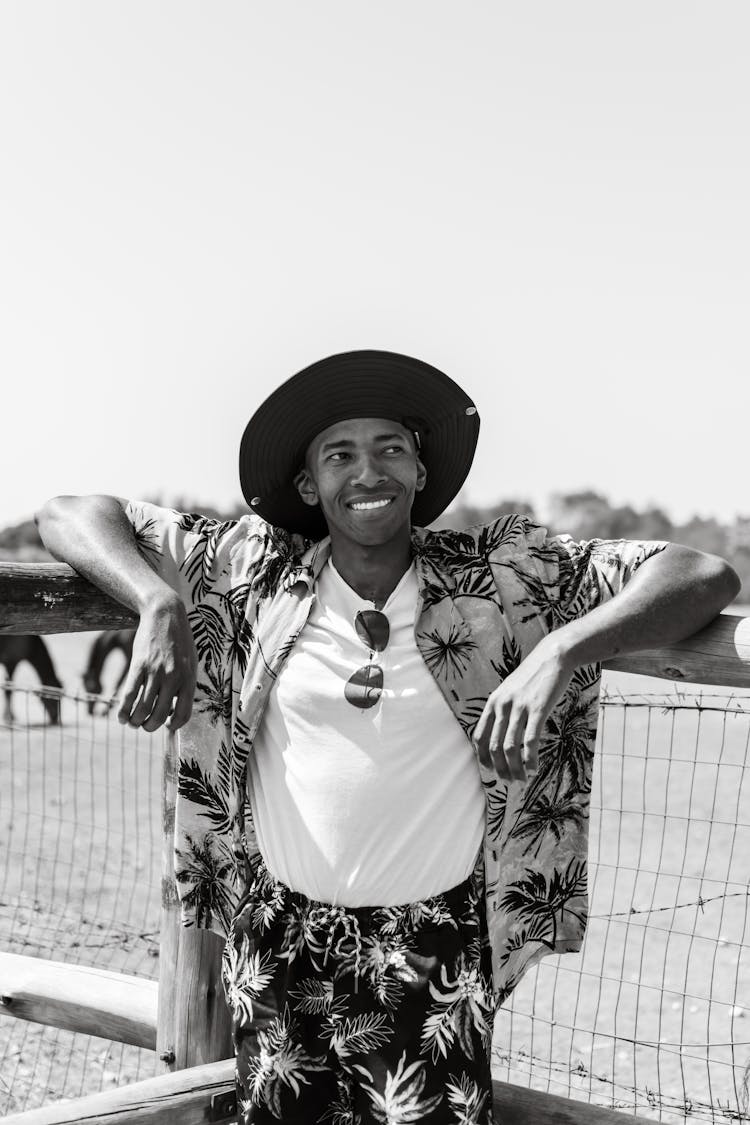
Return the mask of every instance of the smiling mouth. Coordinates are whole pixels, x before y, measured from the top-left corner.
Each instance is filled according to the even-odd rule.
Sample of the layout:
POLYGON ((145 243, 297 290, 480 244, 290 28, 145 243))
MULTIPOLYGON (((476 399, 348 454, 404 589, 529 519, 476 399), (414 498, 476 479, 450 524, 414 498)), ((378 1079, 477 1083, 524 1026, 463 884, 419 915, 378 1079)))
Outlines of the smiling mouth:
POLYGON ((386 498, 382 499, 369 501, 360 501, 350 502, 349 507, 355 511, 367 511, 385 508, 392 503, 392 498, 386 498))

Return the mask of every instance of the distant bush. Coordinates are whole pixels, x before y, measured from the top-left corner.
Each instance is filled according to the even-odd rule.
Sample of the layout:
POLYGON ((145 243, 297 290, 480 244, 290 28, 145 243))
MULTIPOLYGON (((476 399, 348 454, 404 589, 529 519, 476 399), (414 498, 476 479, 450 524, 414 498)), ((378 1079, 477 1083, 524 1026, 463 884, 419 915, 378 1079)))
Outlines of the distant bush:
POLYGON ((17 559, 21 561, 50 561, 51 557, 44 547, 33 519, 0 530, 0 558, 7 559, 17 559))

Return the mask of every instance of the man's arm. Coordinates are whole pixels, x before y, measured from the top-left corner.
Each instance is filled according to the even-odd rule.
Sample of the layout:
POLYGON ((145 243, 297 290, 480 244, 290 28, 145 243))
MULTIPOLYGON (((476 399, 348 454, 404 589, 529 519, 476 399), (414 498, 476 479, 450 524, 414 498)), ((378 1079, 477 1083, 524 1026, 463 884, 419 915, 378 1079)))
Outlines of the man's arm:
POLYGON ((490 695, 473 734, 481 759, 505 779, 524 779, 538 768, 538 748, 545 722, 563 694, 577 666, 605 661, 617 655, 665 645, 689 636, 711 621, 739 593, 740 581, 732 567, 722 559, 671 543, 663 550, 645 560, 622 590, 613 598, 545 636, 509 677, 490 695))
POLYGON ((68 564, 103 591, 138 614, 140 619, 134 642, 133 653, 118 715, 119 721, 153 732, 166 721, 169 729, 176 730, 190 718, 196 678, 196 652, 185 608, 177 592, 152 569, 140 553, 124 508, 126 502, 110 496, 93 495, 81 497, 57 497, 47 502, 36 515, 36 522, 44 544, 54 557, 68 564))

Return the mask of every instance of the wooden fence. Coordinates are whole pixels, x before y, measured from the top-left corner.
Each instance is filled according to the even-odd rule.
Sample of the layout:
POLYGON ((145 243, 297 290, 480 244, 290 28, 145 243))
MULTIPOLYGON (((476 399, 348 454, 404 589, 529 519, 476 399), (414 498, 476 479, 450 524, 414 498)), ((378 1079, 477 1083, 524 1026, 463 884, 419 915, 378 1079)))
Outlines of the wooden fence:
MULTIPOLYGON (((234 1088, 229 1016, 220 979, 221 940, 210 932, 180 927, 177 892, 172 872, 172 841, 176 787, 176 740, 170 737, 163 770, 163 864, 159 984, 113 972, 0 952, 0 1011, 9 1015, 156 1050, 158 1076, 117 1089, 5 1117, 6 1125, 61 1125, 76 1122, 128 1125, 147 1123, 190 1125, 231 1120, 234 1115, 234 1088)), ((137 623, 133 614, 62 565, 0 563, 0 634, 45 634, 126 627, 137 623)), ((605 667, 615 670, 700 684, 750 688, 750 619, 724 613, 703 630, 681 643, 612 660, 605 667)), ((501 1082, 493 1083, 496 1117, 506 1125, 621 1125, 645 1119, 501 1082)))

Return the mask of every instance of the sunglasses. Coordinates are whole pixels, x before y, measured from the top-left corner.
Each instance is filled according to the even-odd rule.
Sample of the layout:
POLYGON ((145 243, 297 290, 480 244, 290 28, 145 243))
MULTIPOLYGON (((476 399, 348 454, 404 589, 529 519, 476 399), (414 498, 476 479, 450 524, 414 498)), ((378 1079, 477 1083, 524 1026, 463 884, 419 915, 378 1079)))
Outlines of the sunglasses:
MULTIPOLYGON (((381 697, 383 689, 383 672, 381 667, 371 663, 354 672, 344 686, 345 697, 350 704, 361 709, 367 709, 375 706, 381 697)), ((380 610, 365 610, 357 613, 354 624, 358 636, 370 651, 370 662, 375 652, 383 652, 388 644, 390 633, 389 620, 380 610)))

